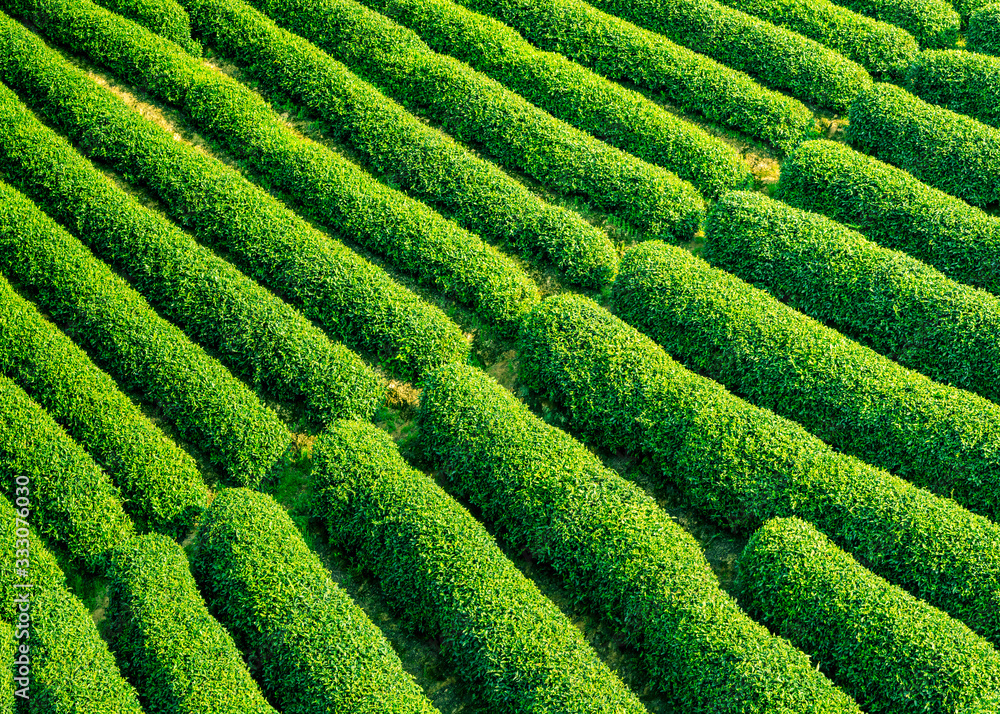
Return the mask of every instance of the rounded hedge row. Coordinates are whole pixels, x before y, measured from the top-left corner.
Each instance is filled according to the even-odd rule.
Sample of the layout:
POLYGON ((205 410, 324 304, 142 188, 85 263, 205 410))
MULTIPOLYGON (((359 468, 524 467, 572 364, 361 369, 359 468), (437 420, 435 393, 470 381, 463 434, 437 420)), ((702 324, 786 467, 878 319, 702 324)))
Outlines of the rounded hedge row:
POLYGON ((328 118, 339 137, 357 150, 385 177, 428 202, 470 230, 530 257, 548 260, 565 279, 587 287, 599 287, 611 281, 617 268, 617 256, 608 236, 575 213, 541 199, 489 161, 483 160, 442 132, 429 126, 306 40, 276 27, 269 19, 243 3, 221 0, 201 5, 196 13, 199 30, 211 39, 213 46, 244 63, 251 75, 277 86, 328 118))
MULTIPOLYGON (((705 197, 713 199, 727 191, 751 187, 755 180, 739 153, 721 139, 710 135, 695 124, 675 116, 642 95, 604 78, 558 54, 537 50, 515 31, 496 21, 466 9, 450 0, 363 0, 366 4, 417 32, 432 49, 462 60, 562 120, 633 155, 674 172, 694 185, 705 197)), ((465 2, 478 10, 488 10, 492 3, 465 2)))
POLYGON ((65 578, 56 561, 29 527, 29 538, 23 538, 16 529, 26 527, 15 521, 16 512, 7 499, 0 497, 0 539, 8 546, 0 550, 0 619, 9 624, 19 623, 22 614, 20 599, 28 593, 28 609, 23 613, 30 621, 25 628, 15 627, 18 656, 25 655, 29 660, 30 674, 23 681, 13 680, 16 686, 28 685, 29 705, 22 710, 50 714, 144 714, 134 689, 121 675, 87 608, 66 586, 65 578), (20 575, 21 545, 26 542, 30 562, 27 576, 20 575), (28 645, 28 653, 19 652, 22 645, 28 645), (31 588, 17 587, 29 583, 31 588))
POLYGON ((109 604, 106 615, 112 635, 111 646, 124 675, 137 687, 141 703, 149 711, 234 714, 276 714, 252 678, 230 635, 209 613, 188 567, 188 561, 182 548, 166 537, 150 534, 131 539, 113 550, 107 571, 109 604))
POLYGON ((641 232, 673 240, 690 240, 705 212, 704 200, 694 187, 674 174, 623 152, 553 117, 513 92, 456 59, 433 52, 414 32, 352 0, 313 0, 291 3, 286 0, 253 0, 249 2, 289 30, 307 38, 419 116, 424 116, 459 141, 482 149, 502 165, 523 172, 548 187, 566 194, 581 196, 641 232))
POLYGON ((176 43, 193 55, 200 56, 202 52, 201 44, 192 38, 190 19, 186 11, 174 0, 96 0, 98 4, 113 12, 128 18, 144 26, 152 32, 176 43))
POLYGON ((826 0, 720 0, 726 5, 812 39, 861 65, 875 76, 897 80, 902 78, 920 50, 914 37, 902 29, 886 23, 877 21, 826 0))
POLYGON ((209 346, 221 361, 260 392, 288 404, 303 404, 307 416, 320 423, 343 417, 369 418, 386 398, 383 379, 346 347, 336 344, 297 311, 251 280, 157 213, 146 208, 115 185, 54 132, 39 122, 4 85, 0 85, 0 175, 11 181, 118 271, 166 317, 181 327, 192 340, 209 346))
POLYGON ((14 382, 0 374, 0 475, 5 492, 18 503, 30 504, 31 521, 39 533, 65 546, 70 555, 93 567, 100 566, 107 551, 126 540, 133 534, 133 524, 123 510, 119 494, 109 478, 93 461, 83 448, 71 439, 55 421, 14 382))
POLYGON ((106 470, 120 491, 126 511, 143 531, 149 527, 173 537, 183 537, 207 503, 208 493, 194 460, 161 432, 117 386, 110 376, 96 367, 86 353, 57 328, 42 317, 34 306, 19 296, 5 279, 0 276, 0 372, 14 380, 106 470))
POLYGON ((1000 273, 995 269, 1000 263, 1000 220, 949 195, 920 182, 904 171, 862 154, 839 142, 818 140, 805 142, 782 163, 776 196, 796 208, 823 214, 839 222, 856 228, 870 240, 890 249, 902 251, 933 266, 954 280, 987 290, 1000 297, 1000 273))
POLYGON ((67 326, 95 360, 105 366, 125 388, 158 405, 184 439, 204 450, 207 457, 223 471, 229 481, 254 485, 267 474, 289 446, 292 437, 280 419, 241 382, 170 323, 158 316, 145 300, 79 242, 17 191, 0 181, 0 270, 35 291, 37 301, 63 326, 67 326))
MULTIPOLYGON (((302 212, 384 258, 388 264, 458 302, 470 305, 487 321, 505 329, 537 298, 538 287, 512 259, 416 200, 381 183, 338 152, 303 137, 288 127, 264 100, 240 82, 186 54, 183 50, 128 20, 115 15, 86 0, 20 0, 16 3, 51 38, 68 46, 163 101, 179 108, 201 129, 220 140, 254 172, 277 189, 302 212)), ((197 16, 204 0, 185 0, 185 7, 197 16)))
POLYGON ((225 251, 248 275, 298 307, 331 336, 354 348, 366 351, 400 377, 411 380, 427 369, 466 358, 470 347, 459 327, 439 309, 424 301, 339 242, 314 229, 263 190, 247 181, 239 172, 174 139, 172 134, 149 122, 42 43, 39 38, 5 16, 0 18, 0 78, 91 158, 107 162, 128 180, 149 187, 176 221, 196 234, 200 240, 225 251))
POLYGON ((867 570, 808 523, 796 518, 770 520, 752 536, 736 564, 738 598, 753 616, 817 660, 820 667, 859 701, 866 712, 894 714, 996 712, 1000 707, 1000 655, 989 643, 977 636, 966 626, 867 570))
POLYGON ((837 0, 837 4, 847 8, 855 12, 901 28, 910 34, 920 43, 921 47, 940 48, 954 47, 957 39, 961 22, 961 17, 947 0, 837 0))
POLYGON ((424 123, 308 41, 279 28, 262 14, 237 0, 218 0, 198 5, 194 15, 198 30, 214 47, 241 64, 253 78, 277 87, 325 117, 338 137, 360 153, 383 177, 439 209, 464 227, 525 256, 549 261, 563 278, 586 287, 598 288, 610 282, 617 269, 617 254, 607 234, 590 224, 577 214, 544 201, 489 161, 483 160, 441 132, 424 123))
POLYGON ((905 254, 880 247, 859 234, 823 216, 802 211, 755 193, 732 193, 715 204, 706 223, 706 260, 771 293, 774 297, 887 356, 938 381, 947 382, 1000 402, 1000 297, 951 280, 929 266, 905 254))
POLYGON ((858 712, 857 706, 819 675, 806 657, 749 619, 721 588, 698 543, 640 488, 602 466, 600 460, 572 437, 537 418, 509 392, 480 371, 467 365, 441 367, 425 379, 418 416, 421 446, 453 494, 477 507, 514 550, 528 549, 537 560, 553 565, 571 591, 593 601, 643 655, 646 674, 659 691, 665 692, 681 711, 714 713, 764 711, 773 706, 787 712, 858 712))
POLYGON ((191 568, 212 614, 231 632, 240 649, 251 658, 261 662, 261 679, 265 693, 284 714, 304 714, 333 711, 349 714, 433 714, 437 712, 402 665, 379 629, 334 581, 317 556, 309 548, 285 509, 268 495, 243 489, 226 489, 217 495, 195 540, 191 568))
POLYGON ((813 113, 795 99, 761 86, 748 76, 616 17, 606 14, 579 0, 538 0, 529 3, 518 0, 460 0, 467 8, 492 16, 514 28, 535 46, 589 67, 611 80, 625 80, 655 91, 686 112, 699 115, 764 141, 784 151, 790 150, 813 126, 813 113))
POLYGON ((966 33, 967 48, 978 52, 993 55, 1000 56, 1000 4, 993 4, 985 5, 972 12, 968 19, 968 27, 966 33))
POLYGON ((606 667, 570 620, 503 554, 487 530, 430 478, 406 465, 388 434, 367 423, 340 421, 327 428, 315 443, 313 479, 317 508, 327 524, 332 544, 352 554, 357 563, 377 576, 388 599, 404 610, 409 620, 426 635, 440 639, 454 670, 494 713, 513 714, 536 712, 594 713, 615 712, 638 714, 645 711, 633 693, 606 667))
POLYGON ((864 68, 840 54, 812 40, 711 0, 676 0, 666 3, 655 0, 592 0, 595 7, 626 19, 735 69, 746 72, 768 86, 787 91, 797 98, 823 108, 843 113, 861 92, 872 85, 871 77, 864 68))
MULTIPOLYGON (((749 401, 796 422, 836 448, 958 502, 973 511, 997 521, 1000 512, 1000 406, 979 396, 938 383, 903 367, 801 313, 764 292, 680 249, 657 242, 646 242, 627 251, 613 295, 615 314, 653 339, 688 368, 716 380, 749 401)), ((802 260, 802 271, 820 273, 809 261, 802 260)), ((1000 346, 995 359, 1000 364, 1000 346)))
POLYGON ((914 93, 924 100, 956 112, 967 115, 993 127, 1000 127, 1000 58, 962 50, 922 51, 910 68, 906 78, 908 85, 914 93))
POLYGON ((985 205, 1000 202, 1000 131, 966 116, 930 104, 891 84, 878 84, 863 92, 851 105, 846 137, 858 149, 908 172, 918 179, 975 205, 985 205))
POLYGON ((553 296, 534 308, 522 327, 519 353, 521 382, 547 396, 568 417, 570 426, 593 443, 643 456, 665 478, 678 485, 693 506, 716 524, 746 533, 771 517, 795 515, 810 521, 874 571, 955 616, 994 642, 1000 642, 1000 527, 947 499, 941 498, 849 456, 839 454, 798 425, 739 399, 714 382, 684 369, 652 341, 588 299, 578 296, 553 296))

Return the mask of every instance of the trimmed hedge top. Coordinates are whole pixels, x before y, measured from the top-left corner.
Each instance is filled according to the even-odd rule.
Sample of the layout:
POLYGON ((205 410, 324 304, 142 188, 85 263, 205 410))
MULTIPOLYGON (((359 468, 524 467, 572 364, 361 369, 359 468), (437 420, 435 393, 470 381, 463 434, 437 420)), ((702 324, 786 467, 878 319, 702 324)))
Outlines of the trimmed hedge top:
POLYGON ((234 714, 276 714, 250 675, 230 635, 209 613, 189 570, 188 561, 182 548, 170 539, 153 534, 130 539, 112 552, 107 573, 109 603, 107 612, 114 651, 126 677, 137 686, 142 703, 149 711, 234 714))
MULTIPOLYGON (((644 160, 672 171, 693 184, 706 198, 714 199, 726 191, 752 187, 753 176, 737 151, 720 139, 710 135, 695 124, 675 116, 642 95, 606 79, 558 54, 537 50, 515 31, 499 22, 469 10, 449 0, 362 0, 368 5, 416 31, 432 49, 460 59, 562 120, 644 160)), ((487 11, 492 3, 481 3, 485 8, 467 0, 464 4, 487 11)))
POLYGON ((820 107, 839 112, 845 111, 862 91, 871 86, 871 77, 864 68, 840 54, 812 40, 711 0, 676 0, 666 3, 655 0, 593 0, 593 6, 626 19, 738 70, 746 72, 768 86, 787 91, 795 97, 820 107))
POLYGON ((266 693, 284 714, 315 714, 320 711, 350 714, 433 714, 437 712, 403 666, 380 630, 334 581, 317 556, 311 551, 285 509, 268 495, 243 489, 226 489, 217 494, 197 536, 191 567, 212 612, 234 637, 242 652, 262 662, 261 679, 266 693))
POLYGON ((11 380, 0 374, 0 477, 6 492, 18 503, 31 503, 32 522, 39 533, 64 545, 71 555, 92 566, 100 566, 107 551, 131 537, 134 531, 132 522, 123 511, 119 493, 108 477, 81 447, 71 439, 48 414, 11 380))
POLYGON ((771 517, 797 515, 810 521, 878 573, 945 610, 995 642, 1000 642, 1000 527, 954 503, 832 449, 798 425, 738 399, 716 383, 682 368, 651 340, 589 300, 579 296, 561 295, 548 298, 532 311, 521 329, 519 356, 521 382, 540 391, 568 415, 570 425, 596 444, 646 457, 661 476, 679 485, 692 506, 716 523, 745 533, 771 517))
POLYGON ((1000 127, 1000 58, 963 50, 940 50, 921 52, 907 72, 906 81, 913 92, 924 100, 971 117, 994 127, 1000 127))
POLYGON ((816 672, 806 657, 745 616, 730 597, 723 592, 698 543, 644 492, 602 465, 599 459, 566 433, 545 424, 505 389, 474 367, 458 365, 439 368, 425 380, 418 417, 421 444, 453 494, 477 506, 515 551, 526 547, 536 559, 556 567, 570 591, 593 601, 642 654, 650 680, 682 711, 745 714, 770 711, 775 707, 788 712, 858 712, 857 706, 816 672))
POLYGON ((314 482, 319 512, 325 518, 333 543, 352 554, 358 563, 376 574, 387 597, 403 609, 419 631, 440 640, 456 672, 495 713, 512 714, 559 712, 567 714, 640 714, 645 711, 633 693, 604 664, 565 615, 500 551, 492 537, 465 509, 425 475, 407 466, 389 436, 370 424, 340 421, 327 428, 314 445, 314 482))
POLYGON ((762 86, 745 74, 672 42, 662 35, 645 30, 615 16, 602 12, 580 0, 460 0, 466 7, 490 15, 514 28, 535 46, 591 68, 597 73, 612 80, 625 80, 660 93, 671 103, 689 113, 697 114, 762 140, 784 151, 790 150, 814 126, 812 112, 795 99, 762 86))
POLYGON ((853 11, 901 28, 915 37, 922 47, 939 48, 953 47, 958 39, 961 17, 947 0, 838 0, 837 4, 841 5, 853 11))
POLYGON ((782 163, 776 196, 795 208, 823 214, 845 225, 856 228, 870 240, 887 248, 904 252, 933 266, 952 279, 985 289, 1000 297, 1000 225, 1000 220, 916 179, 907 172, 856 151, 840 142, 818 140, 805 142, 782 163))
POLYGON ((982 6, 972 12, 968 19, 968 26, 966 34, 967 47, 971 50, 996 56, 1000 56, 1000 4, 995 3, 982 6))
POLYGON ((755 618, 814 657, 820 667, 857 699, 869 714, 992 714, 1000 709, 1000 653, 960 622, 870 572, 808 523, 796 518, 770 520, 754 534, 736 563, 738 596, 755 618))
POLYGON ((876 84, 860 94, 850 107, 846 137, 856 148, 907 171, 920 180, 975 205, 983 206, 1000 201, 1000 131, 971 118, 928 103, 892 84, 876 84))
POLYGON ((133 20, 155 33, 176 43, 193 55, 200 56, 202 51, 201 44, 192 38, 190 19, 186 11, 174 0, 96 0, 98 4, 111 11, 133 20))
POLYGON ((919 53, 917 41, 907 32, 893 25, 871 19, 827 0, 721 0, 724 4, 810 38, 840 53, 864 67, 874 75, 899 80, 905 75, 908 67, 919 53))
POLYGON ((495 81, 456 59, 433 52, 414 32, 353 0, 250 0, 253 5, 291 31, 306 37, 416 114, 425 117, 458 140, 484 150, 499 163, 525 173, 546 186, 567 195, 583 197, 640 232, 673 240, 690 240, 704 215, 704 200, 695 188, 674 174, 613 147, 553 117, 495 81))
POLYGON ((692 370, 716 380, 749 401, 799 423, 832 446, 963 504, 970 509, 998 521, 1000 508, 1000 405, 977 396, 933 381, 849 339, 726 272, 713 267, 683 249, 649 241, 627 251, 613 296, 616 314, 651 337, 692 370))
MULTIPOLYGON (((756 193, 731 193, 715 204, 706 223, 706 260, 771 293, 775 297, 900 363, 937 380, 959 386, 1000 403, 1000 297, 951 280, 929 266, 905 254, 880 247, 859 234, 823 216, 802 211, 756 193)), ((956 394, 956 407, 966 399, 956 394)), ((984 440, 980 434, 972 442, 984 440)))
POLYGON ((24 711, 52 714, 144 714, 134 689, 121 675, 87 608, 66 586, 65 576, 55 560, 31 528, 16 522, 17 512, 6 498, 0 496, 0 542, 7 544, 0 551, 0 620, 15 624, 15 632, 21 632, 15 642, 29 645, 30 677, 16 684, 28 683, 29 689, 29 705, 24 711), (23 549, 28 550, 29 567, 27 575, 16 561, 24 558, 23 549), (27 609, 23 609, 17 599, 22 597, 29 592, 27 609), (28 530, 28 537, 23 537, 19 527, 28 530), (31 589, 16 587, 31 582, 31 589), (18 627, 23 619, 26 629, 18 627))
POLYGON ((450 137, 423 122, 308 41, 276 26, 270 19, 238 0, 225 0, 204 5, 196 15, 199 29, 215 47, 240 64, 254 78, 280 89, 326 118, 333 134, 359 152, 384 181, 390 181, 433 206, 469 230, 531 258, 549 261, 563 278, 586 287, 601 287, 611 281, 617 269, 617 255, 608 235, 573 212, 542 200, 491 162, 480 158, 450 137))
MULTIPOLYGON (((538 287, 512 259, 418 201, 383 184, 338 152, 295 133, 259 95, 229 76, 196 60, 172 43, 86 0, 20 0, 15 4, 37 24, 48 37, 66 44, 161 100, 181 109, 202 130, 224 142, 231 152, 245 161, 246 168, 274 187, 299 210, 342 235, 350 237, 400 271, 414 275, 419 282, 473 308, 484 320, 506 329, 537 299, 538 287)), ((197 15, 214 0, 184 0, 197 26, 197 15)))
POLYGON ((471 347, 459 327, 438 308, 421 299, 341 243, 316 230, 236 170, 173 138, 172 134, 145 119, 6 15, 0 15, 0 79, 14 87, 23 101, 44 116, 93 160, 106 161, 127 180, 149 187, 176 221, 214 247, 222 248, 250 276, 297 306, 332 336, 370 354, 397 375, 410 380, 429 368, 465 359, 471 347))
POLYGON ((105 264, 19 192, 0 181, 0 268, 37 292, 37 298, 61 325, 72 327, 73 333, 91 355, 113 373, 121 384, 159 406, 186 440, 199 446, 230 480, 253 485, 268 473, 290 445, 291 435, 276 414, 212 357, 188 339, 179 329, 156 314, 147 302, 105 264))
POLYGON ((166 317, 180 326, 190 338, 213 349, 218 358, 257 390, 288 404, 303 405, 307 416, 319 423, 342 417, 370 418, 386 397, 383 379, 346 347, 336 344, 297 311, 254 282, 157 213, 148 209, 115 185, 52 130, 40 123, 6 86, 0 85, 0 171, 68 230, 72 231, 98 256, 114 267, 166 317))
POLYGON ((207 503, 208 493, 194 459, 163 434, 118 387, 112 378, 93 364, 87 354, 54 325, 42 317, 34 305, 18 295, 4 277, 0 276, 0 371, 13 379, 58 422, 112 477, 122 496, 127 513, 135 519, 141 531, 150 528, 174 537, 183 537, 207 503))

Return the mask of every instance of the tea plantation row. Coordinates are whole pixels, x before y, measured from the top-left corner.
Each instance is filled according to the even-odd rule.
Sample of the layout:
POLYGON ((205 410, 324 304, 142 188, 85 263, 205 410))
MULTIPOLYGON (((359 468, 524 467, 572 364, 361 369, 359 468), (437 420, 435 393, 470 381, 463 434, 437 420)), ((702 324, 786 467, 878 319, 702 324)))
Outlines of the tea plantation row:
POLYGON ((332 550, 374 579, 397 621, 434 646, 472 700, 492 712, 645 713, 649 704, 598 656, 579 629, 510 558, 521 552, 544 566, 637 653, 645 686, 659 704, 695 712, 994 712, 1000 708, 1000 532, 995 494, 1000 467, 998 219, 990 215, 1000 174, 1000 138, 994 116, 999 60, 952 48, 961 15, 928 0, 898 6, 845 2, 870 20, 824 0, 683 3, 473 0, 80 0, 0 0, 0 139, 0 469, 11 499, 0 503, 3 559, 3 711, 64 712, 438 712, 382 631, 336 582, 281 504, 265 494, 292 462, 292 425, 313 435, 306 516, 332 550), (750 538, 728 594, 696 541, 643 490, 604 465, 591 449, 629 458, 674 487, 703 523, 750 538), (787 154, 774 198, 746 191, 757 183, 734 146, 614 80, 622 80, 787 154), (228 154, 230 166, 144 118, 51 44, 80 55, 166 106, 228 154), (516 350, 516 377, 533 404, 555 414, 576 437, 548 424, 470 361, 469 318, 479 333, 516 350), (243 76, 315 113, 349 157, 296 131, 250 88, 199 59, 203 50, 235 62, 243 76), (366 422, 383 413, 389 376, 421 387, 408 463, 387 433, 366 422), (58 564, 106 584, 109 606, 100 633, 58 564), (813 115, 799 100, 849 113, 848 145, 814 140, 813 115), (610 231, 571 210, 584 204, 610 217, 610 231), (562 280, 605 302, 564 291, 562 280))

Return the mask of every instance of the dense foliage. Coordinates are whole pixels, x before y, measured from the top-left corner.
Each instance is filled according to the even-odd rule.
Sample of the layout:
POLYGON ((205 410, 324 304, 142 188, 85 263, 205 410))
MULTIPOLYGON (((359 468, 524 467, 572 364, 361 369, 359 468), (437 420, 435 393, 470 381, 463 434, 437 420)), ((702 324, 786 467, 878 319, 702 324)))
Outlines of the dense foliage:
POLYGON ((866 90, 851 104, 846 137, 858 149, 908 172, 918 179, 978 206, 1000 202, 1000 131, 971 118, 928 103, 899 87, 889 84, 877 84, 866 90))
POLYGON ((816 659, 820 667, 857 699, 870 714, 962 714, 996 712, 1000 706, 1000 656, 991 644, 977 636, 963 624, 870 572, 808 523, 796 518, 770 520, 754 534, 737 562, 736 588, 740 599, 754 617, 816 659))
POLYGON ((982 288, 1000 297, 1000 273, 995 269, 1000 263, 1000 220, 914 178, 904 171, 862 154, 839 142, 819 140, 804 143, 782 163, 776 196, 796 208, 823 214, 843 224, 854 227, 872 241, 887 248, 904 252, 935 267, 953 280, 982 288))
POLYGON ((968 27, 966 33, 967 48, 977 52, 1000 56, 1000 4, 995 3, 982 6, 971 13, 968 19, 968 27))
POLYGON ((922 47, 939 48, 953 47, 957 39, 962 19, 948 0, 837 0, 837 4, 859 13, 901 28, 916 38, 922 47))
MULTIPOLYGON (((993 714, 1000 708, 1000 654, 1000 612, 1000 216, 999 72, 990 56, 955 51, 960 14, 932 0, 419 0, 0 0, 0 34, 0 479, 32 487, 0 501, 0 532, 14 548, 0 559, 0 639, 18 618, 16 586, 31 580, 33 700, 13 712, 436 714, 438 706, 510 714, 638 714, 667 707, 699 714, 846 714, 932 711, 993 714), (766 523, 751 540, 737 583, 751 610, 720 588, 734 543, 766 523), (213 482, 266 487, 285 503, 245 488, 209 492, 194 461, 153 423, 179 438, 213 482), (355 585, 393 644, 333 579, 355 585), (848 119, 847 140, 872 156, 810 136, 835 136, 848 119), (776 191, 739 193, 781 175, 776 191), (55 561, 25 523, 52 540, 55 561), (800 540, 762 551, 764 538, 800 540)), ((964 15, 992 0, 953 0, 964 15)))
POLYGON ((537 712, 642 714, 645 710, 633 694, 597 656, 567 617, 506 557, 483 526, 427 476, 407 466, 388 434, 367 423, 340 421, 325 429, 314 447, 314 483, 319 513, 325 518, 332 543, 349 553, 358 564, 376 575, 387 598, 403 610, 410 621, 424 634, 439 639, 456 673, 473 688, 478 698, 499 714, 526 714, 537 712))
POLYGON ((993 0, 950 0, 955 8, 960 14, 964 21, 970 21, 972 16, 976 11, 985 7, 989 7, 993 4, 993 0))
POLYGON ((568 424, 594 444, 644 457, 659 475, 677 485, 691 506, 717 524, 747 533, 771 517, 797 515, 811 522, 877 573, 943 609, 997 643, 1000 636, 1000 526, 890 474, 835 451, 796 424, 733 396, 717 383, 686 370, 649 339, 585 297, 564 295, 547 298, 530 313, 520 333, 520 376, 525 385, 537 391, 568 417, 568 424))
POLYGON ((318 711, 334 711, 346 714, 433 714, 437 711, 425 697, 377 627, 336 583, 308 545, 283 507, 267 495, 243 489, 227 489, 217 495, 196 538, 191 568, 213 613, 232 635, 242 651, 262 663, 260 676, 265 692, 284 714, 311 714, 318 711))
MULTIPOLYGON (((666 100, 688 112, 699 115, 762 140, 784 151, 790 150, 813 125, 812 113, 797 100, 761 86, 748 76, 672 42, 664 37, 602 12, 580 0, 460 0, 462 4, 473 10, 490 15, 518 30, 525 38, 538 47, 589 67, 611 80, 624 80, 660 93, 666 100)), ((629 145, 629 152, 640 148, 629 145)))
POLYGON ((913 36, 898 27, 871 19, 827 0, 721 0, 724 4, 810 38, 836 51, 864 67, 875 76, 896 80, 902 79, 909 65, 921 50, 913 36))
POLYGON ((422 300, 342 244, 315 229, 237 171, 174 138, 173 134, 151 123, 8 17, 0 14, 0 78, 17 91, 21 99, 51 123, 93 160, 107 162, 128 180, 150 187, 175 220, 208 244, 223 249, 231 259, 237 260, 246 274, 298 306, 302 312, 336 338, 383 361, 398 375, 411 379, 429 368, 464 359, 470 349, 460 329, 439 309, 422 300))
POLYGON ((771 293, 773 296, 904 365, 935 379, 973 391, 1000 402, 1000 297, 953 281, 909 255, 878 246, 854 231, 823 216, 802 211, 756 193, 732 193, 715 204, 706 223, 705 257, 712 263, 771 293))
POLYGON ((76 239, 60 227, 20 193, 0 181, 0 269, 32 290, 41 305, 88 350, 89 354, 125 387, 159 406, 184 439, 204 450, 207 457, 234 483, 255 484, 268 473, 290 444, 291 436, 279 418, 242 383, 170 323, 159 317, 146 301, 76 239))
POLYGON ((922 51, 910 68, 906 79, 913 92, 926 101, 969 116, 994 127, 1000 127, 1000 58, 963 50, 922 51))
POLYGON ((695 188, 674 174, 621 151, 551 116, 515 93, 453 58, 435 53, 414 32, 352 0, 253 0, 249 3, 262 10, 286 28, 309 39, 401 103, 408 110, 425 117, 463 143, 483 149, 501 165, 523 172, 548 187, 569 195, 580 195, 639 231, 667 239, 684 240, 692 237, 704 213, 704 201, 695 188))
MULTIPOLYGON (((1000 406, 978 396, 935 382, 849 339, 756 288, 681 249, 651 241, 628 250, 613 295, 616 315, 645 333, 688 368, 716 380, 749 401, 799 423, 837 449, 892 472, 997 521, 1000 510, 1000 406)), ((821 272, 802 260, 804 271, 821 272)))
POLYGON ((593 0, 593 6, 626 19, 735 69, 746 72, 768 86, 789 92, 793 96, 814 105, 839 112, 845 111, 862 91, 871 86, 871 77, 864 68, 840 54, 812 40, 711 0, 676 0, 666 3, 655 0, 593 0))
POLYGON ((674 172, 691 183, 707 198, 716 198, 726 191, 749 187, 753 182, 752 174, 735 149, 690 122, 675 116, 637 92, 632 91, 556 54, 537 50, 515 31, 496 21, 468 10, 450 0, 361 0, 366 4, 416 31, 431 48, 462 60, 560 119, 629 153, 674 172))
MULTIPOLYGON (((207 502, 207 489, 192 457, 165 436, 117 386, 110 376, 95 366, 86 353, 55 326, 41 316, 35 306, 18 295, 4 277, 0 277, 0 372, 14 380, 102 466, 112 478, 123 499, 126 511, 143 530, 150 528, 175 537, 183 537, 207 502)), ((73 492, 64 492, 61 499, 74 498, 73 492)))
POLYGON ((15 640, 13 627, 0 619, 0 714, 15 714, 15 688, 13 679, 15 666, 14 659, 21 654, 15 651, 18 646, 15 640))
POLYGON ((482 159, 443 133, 429 126, 306 40, 276 27, 272 21, 238 0, 219 0, 199 5, 195 17, 199 32, 218 50, 241 64, 251 76, 292 96, 324 117, 335 135, 356 150, 383 177, 442 211, 466 228, 528 257, 549 261, 562 277, 591 289, 609 283, 617 269, 617 256, 608 236, 571 211, 546 202, 490 162, 482 159))
MULTIPOLYGON (((28 14, 51 40, 73 45, 76 50, 163 101, 178 107, 200 128, 220 140, 304 214, 358 242, 397 269, 414 275, 420 282, 460 302, 472 305, 485 320, 506 328, 537 298, 537 287, 513 260, 420 202, 386 186, 340 154, 291 130, 260 96, 227 75, 198 61, 170 42, 86 0, 16 0, 15 7, 28 14)), ((196 23, 199 9, 212 0, 184 0, 196 23)))
POLYGON ((189 337, 213 350, 213 354, 258 391, 289 404, 303 404, 308 415, 318 423, 342 417, 370 418, 386 396, 382 379, 348 348, 332 343, 325 334, 294 309, 251 280, 157 213, 146 208, 115 185, 57 134, 37 120, 4 85, 0 85, 0 172, 128 280, 167 318, 182 328, 189 337))
POLYGON ((189 16, 176 0, 96 0, 97 3, 111 11, 133 20, 159 35, 176 43, 193 55, 200 56, 202 49, 200 43, 191 37, 192 30, 189 16))
POLYGON ((252 678, 230 635, 209 613, 189 569, 183 549, 168 538, 151 534, 130 539, 112 551, 107 572, 109 605, 106 614, 112 637, 112 647, 123 673, 137 688, 141 703, 150 712, 242 714, 276 714, 252 678))
POLYGON ((132 522, 123 511, 119 493, 108 477, 93 461, 83 448, 73 441, 57 423, 13 381, 0 374, 0 478, 9 497, 31 504, 32 524, 40 534, 63 545, 72 557, 92 566, 100 566, 106 552, 130 537, 133 532, 132 522))
POLYGON ((804 656, 746 617, 721 589, 698 543, 644 492, 602 465, 599 459, 568 434, 546 424, 505 389, 474 367, 455 365, 436 370, 425 381, 418 418, 422 448, 452 493, 476 506, 516 552, 526 547, 535 559, 553 565, 573 593, 591 600, 643 654, 646 673, 680 710, 715 714, 765 712, 776 706, 786 712, 857 712, 857 706, 818 675, 804 656))
POLYGON ((32 530, 14 521, 18 513, 6 498, 0 497, 0 541, 7 545, 0 552, 0 619, 15 626, 15 631, 22 632, 14 641, 19 645, 28 644, 29 676, 22 679, 29 685, 29 702, 20 710, 35 714, 144 714, 134 689, 121 675, 87 608, 67 587, 65 577, 55 560, 32 530), (24 550, 28 550, 29 570, 26 575, 17 561, 22 559, 24 550), (31 582, 30 595, 25 598, 25 589, 16 585, 31 582), (28 599, 27 606, 22 610, 22 599, 28 599), (26 630, 17 626, 24 621, 26 630))

